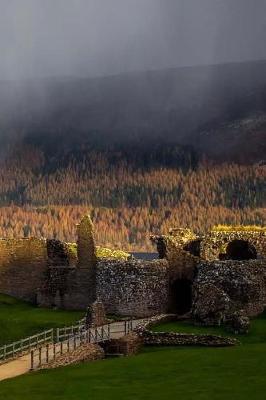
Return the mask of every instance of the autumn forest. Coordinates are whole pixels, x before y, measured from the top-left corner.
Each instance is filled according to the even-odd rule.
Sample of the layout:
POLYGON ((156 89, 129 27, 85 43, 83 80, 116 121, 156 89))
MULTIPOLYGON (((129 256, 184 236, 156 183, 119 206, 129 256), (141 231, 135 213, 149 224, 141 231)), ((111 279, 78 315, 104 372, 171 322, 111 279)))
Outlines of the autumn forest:
POLYGON ((60 162, 60 166, 54 164, 53 159, 47 160, 41 150, 29 145, 13 149, 7 158, 2 160, 0 174, 1 201, 0 214, 0 237, 25 237, 32 236, 55 237, 67 241, 75 241, 75 226, 83 214, 90 211, 95 224, 95 233, 98 244, 127 250, 144 251, 153 250, 148 237, 152 233, 166 233, 172 226, 190 227, 197 232, 204 232, 216 224, 250 224, 265 225, 266 219, 265 206, 266 190, 265 186, 266 170, 264 165, 243 166, 232 164, 215 165, 203 160, 198 160, 189 153, 180 163, 180 149, 169 147, 167 151, 159 153, 164 155, 164 159, 158 161, 151 151, 148 163, 146 158, 145 165, 135 163, 124 154, 118 153, 115 161, 113 152, 110 160, 110 153, 106 151, 86 150, 81 153, 68 155, 60 162))

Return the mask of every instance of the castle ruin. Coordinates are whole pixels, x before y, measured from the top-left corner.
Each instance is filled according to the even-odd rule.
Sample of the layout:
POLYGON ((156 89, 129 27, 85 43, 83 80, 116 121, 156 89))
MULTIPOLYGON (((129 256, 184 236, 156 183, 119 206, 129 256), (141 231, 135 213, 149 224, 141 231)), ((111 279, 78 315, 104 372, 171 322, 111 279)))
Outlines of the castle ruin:
POLYGON ((31 238, 27 239, 0 239, 0 292, 43 306, 86 310, 97 298, 102 300, 107 313, 135 317, 151 316, 157 314, 169 312, 181 315, 190 313, 198 323, 219 324, 230 318, 232 313, 239 312, 251 317, 264 311, 266 300, 266 230, 223 230, 212 231, 204 236, 197 236, 188 229, 172 229, 168 235, 152 236, 151 240, 158 248, 158 259, 151 261, 137 260, 132 257, 127 260, 97 258, 92 222, 89 216, 85 216, 77 227, 77 254, 73 252, 70 245, 57 240, 31 238))

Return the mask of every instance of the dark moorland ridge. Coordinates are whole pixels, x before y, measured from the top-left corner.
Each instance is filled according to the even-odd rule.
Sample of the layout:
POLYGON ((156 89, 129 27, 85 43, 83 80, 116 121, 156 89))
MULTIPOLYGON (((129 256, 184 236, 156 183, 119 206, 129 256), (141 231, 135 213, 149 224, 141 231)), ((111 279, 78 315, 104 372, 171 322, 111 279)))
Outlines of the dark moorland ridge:
POLYGON ((3 149, 3 143, 16 140, 35 145, 50 156, 60 156, 89 147, 101 149, 103 145, 114 150, 118 145, 124 149, 134 144, 135 153, 162 143, 186 146, 184 152, 195 152, 206 155, 216 161, 233 161, 243 163, 259 162, 265 158, 266 144, 266 61, 182 68, 137 73, 93 79, 45 79, 37 81, 11 82, 0 82, 0 130, 3 149))

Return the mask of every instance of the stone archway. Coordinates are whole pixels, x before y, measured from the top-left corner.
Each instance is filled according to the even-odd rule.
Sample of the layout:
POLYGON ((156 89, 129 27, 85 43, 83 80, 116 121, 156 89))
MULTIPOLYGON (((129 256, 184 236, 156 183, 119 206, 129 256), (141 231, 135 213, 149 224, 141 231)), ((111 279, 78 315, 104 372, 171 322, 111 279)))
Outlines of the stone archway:
POLYGON ((255 248, 249 241, 245 240, 233 240, 227 245, 225 259, 230 260, 244 260, 257 259, 257 252, 255 248))
POLYGON ((182 315, 187 313, 191 310, 192 304, 192 284, 191 280, 185 279, 176 279, 170 286, 170 298, 169 311, 173 313, 177 313, 178 315, 182 315))

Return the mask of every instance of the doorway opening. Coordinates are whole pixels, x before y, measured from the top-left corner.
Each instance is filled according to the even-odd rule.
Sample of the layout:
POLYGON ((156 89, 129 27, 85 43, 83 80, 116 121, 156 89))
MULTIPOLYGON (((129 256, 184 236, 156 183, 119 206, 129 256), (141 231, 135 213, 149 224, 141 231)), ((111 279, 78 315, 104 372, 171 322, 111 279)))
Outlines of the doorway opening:
POLYGON ((170 311, 179 315, 182 315, 187 313, 191 310, 192 304, 192 283, 190 280, 186 279, 178 279, 173 282, 170 288, 170 311))

